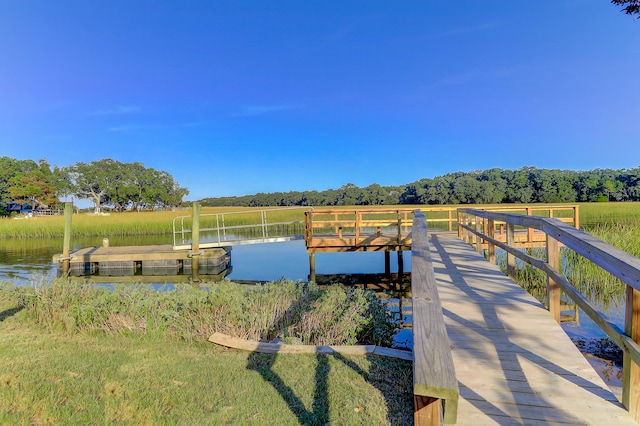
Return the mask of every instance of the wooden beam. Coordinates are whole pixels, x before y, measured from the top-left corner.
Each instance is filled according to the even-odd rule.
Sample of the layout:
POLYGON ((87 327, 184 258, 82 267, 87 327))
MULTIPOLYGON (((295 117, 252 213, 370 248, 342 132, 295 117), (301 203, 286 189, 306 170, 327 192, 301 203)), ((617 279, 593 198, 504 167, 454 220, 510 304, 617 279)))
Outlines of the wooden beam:
MULTIPOLYGON (((636 421, 640 421, 640 368, 637 363, 633 361, 625 350, 623 358, 623 392, 622 403, 636 421)), ((640 292, 632 287, 626 286, 625 332, 635 343, 640 343, 640 292)))
POLYGON ((414 217, 413 230, 411 289, 412 293, 414 357, 414 395, 419 397, 415 400, 415 424, 439 424, 439 416, 434 411, 439 405, 432 400, 437 399, 444 400, 444 422, 451 425, 456 422, 459 391, 451 351, 451 345, 447 333, 437 288, 437 284, 431 260, 426 221, 423 214, 416 210, 414 217))
MULTIPOLYGON (((561 320, 560 304, 561 294, 560 288, 553 278, 553 277, 547 274, 547 288, 548 304, 549 310, 552 316, 557 323, 560 324, 561 320)), ((556 271, 559 271, 560 267, 560 253, 558 241, 547 234, 547 245, 546 249, 547 255, 547 265, 556 271)))

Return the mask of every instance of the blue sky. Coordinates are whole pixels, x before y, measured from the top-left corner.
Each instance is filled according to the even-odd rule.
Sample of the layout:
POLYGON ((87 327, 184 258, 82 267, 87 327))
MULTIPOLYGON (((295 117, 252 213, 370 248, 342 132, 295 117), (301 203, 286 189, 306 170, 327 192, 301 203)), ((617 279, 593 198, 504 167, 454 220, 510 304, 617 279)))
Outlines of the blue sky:
POLYGON ((333 1, 138 1, 4 0, 0 4, 0 155, 21 159, 46 159, 54 166, 110 158, 167 171, 190 192, 188 199, 264 192, 337 188, 346 183, 396 185, 451 172, 529 166, 564 169, 631 168, 640 166, 640 21, 623 14, 607 0, 480 1, 475 0, 333 1))

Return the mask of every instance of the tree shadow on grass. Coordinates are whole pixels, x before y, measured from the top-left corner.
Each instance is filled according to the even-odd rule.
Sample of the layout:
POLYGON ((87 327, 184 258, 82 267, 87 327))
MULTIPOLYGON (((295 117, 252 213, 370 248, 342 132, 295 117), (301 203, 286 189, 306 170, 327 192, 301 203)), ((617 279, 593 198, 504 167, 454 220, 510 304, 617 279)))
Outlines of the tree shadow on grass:
POLYGON ((16 308, 7 309, 1 312, 0 313, 0 322, 1 322, 10 317, 11 317, 19 312, 25 308, 21 307, 14 307, 16 308))
POLYGON ((329 357, 332 356, 357 373, 367 382, 379 390, 384 397, 387 407, 387 424, 394 425, 413 424, 413 410, 412 377, 410 368, 407 377, 395 377, 389 374, 390 370, 402 371, 394 363, 402 363, 406 361, 374 355, 366 355, 370 363, 369 371, 365 370, 354 361, 338 353, 329 354, 323 353, 315 353, 316 359, 315 383, 312 407, 309 411, 302 401, 295 393, 273 369, 278 354, 253 352, 249 355, 247 368, 258 372, 266 382, 270 383, 287 404, 292 413, 297 417, 300 424, 307 425, 321 425, 328 424, 330 420, 329 398, 328 391, 328 376, 330 372, 329 357))

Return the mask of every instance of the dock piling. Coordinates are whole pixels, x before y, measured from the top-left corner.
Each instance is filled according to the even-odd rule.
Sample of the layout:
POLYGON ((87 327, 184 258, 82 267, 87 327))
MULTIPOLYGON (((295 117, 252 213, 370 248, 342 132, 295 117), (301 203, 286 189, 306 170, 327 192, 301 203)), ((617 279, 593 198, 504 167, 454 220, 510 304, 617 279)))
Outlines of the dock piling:
POLYGON ((72 222, 73 208, 73 202, 66 202, 64 212, 64 236, 63 240, 62 269, 63 276, 67 277, 69 273, 70 263, 70 247, 72 222))

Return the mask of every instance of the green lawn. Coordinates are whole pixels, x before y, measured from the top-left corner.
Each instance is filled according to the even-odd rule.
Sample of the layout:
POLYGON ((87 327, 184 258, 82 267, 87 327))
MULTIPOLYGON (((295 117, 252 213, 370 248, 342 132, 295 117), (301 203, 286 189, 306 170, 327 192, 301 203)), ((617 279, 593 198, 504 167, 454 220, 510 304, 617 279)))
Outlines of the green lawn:
POLYGON ((202 341, 187 342, 159 336, 51 331, 35 324, 25 310, 19 310, 12 301, 0 299, 0 424, 209 424, 213 425, 230 424, 279 425, 316 424, 355 425, 412 424, 413 407, 411 362, 376 356, 270 355, 227 349, 202 341))

